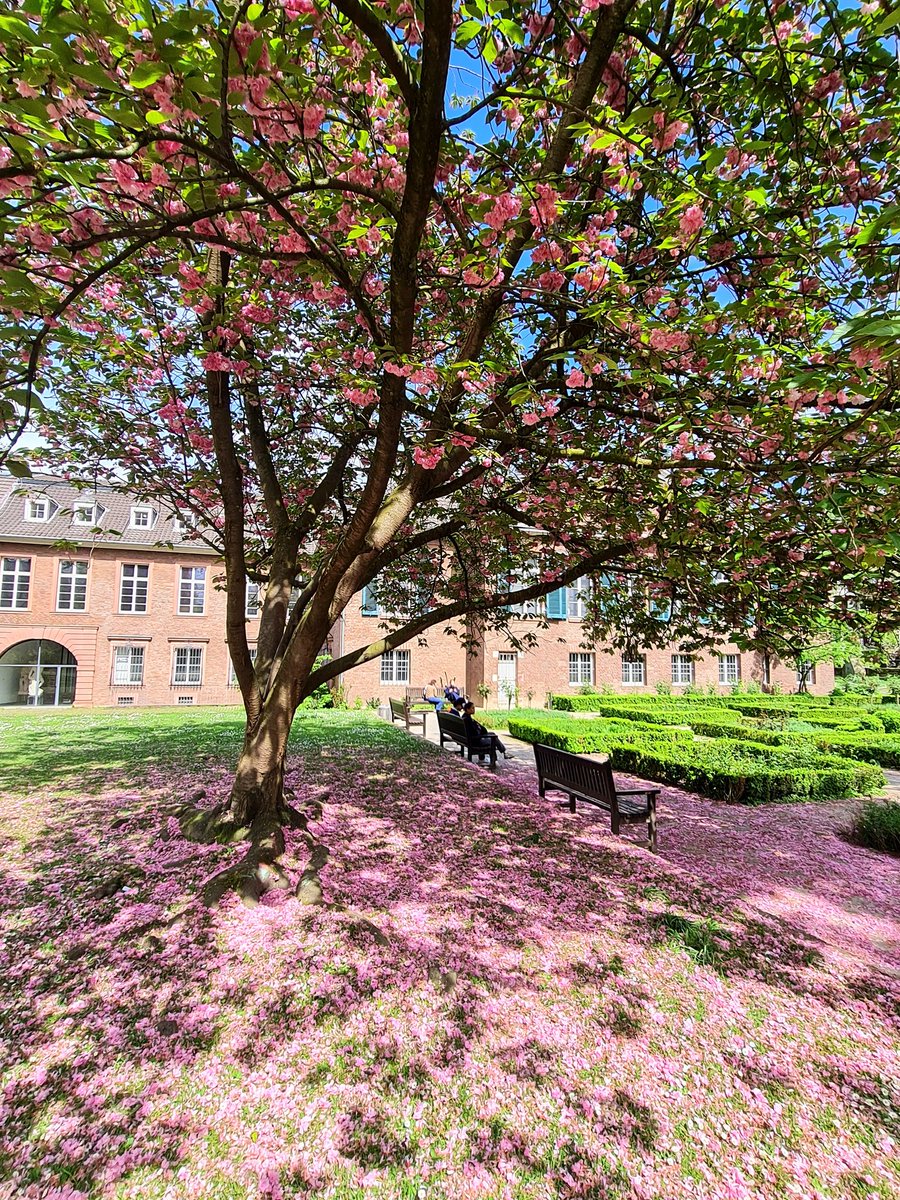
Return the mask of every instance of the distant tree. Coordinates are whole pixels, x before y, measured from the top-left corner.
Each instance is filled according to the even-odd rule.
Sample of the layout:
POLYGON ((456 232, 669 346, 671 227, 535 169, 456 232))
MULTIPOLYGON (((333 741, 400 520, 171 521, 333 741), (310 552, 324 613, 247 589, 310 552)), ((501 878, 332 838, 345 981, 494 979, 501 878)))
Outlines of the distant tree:
POLYGON ((99 463, 142 492, 183 501, 211 522, 228 581, 227 638, 248 719, 232 792, 219 813, 227 828, 287 818, 282 773, 295 708, 326 679, 451 620, 502 625, 508 612, 586 574, 604 577, 591 602, 595 627, 620 638, 713 640, 751 620, 767 588, 779 587, 781 616, 794 629, 866 574, 886 604, 893 603, 896 512, 895 317, 886 309, 895 285, 898 73, 892 17, 877 6, 554 0, 531 8, 501 1, 285 0, 279 4, 30 0, 0 15, 0 206, 4 420, 10 440, 34 410, 75 471, 99 463), (393 617, 374 641, 314 666, 329 629, 363 586, 374 586, 393 617), (247 578, 263 585, 257 660, 251 663, 243 611, 247 578))

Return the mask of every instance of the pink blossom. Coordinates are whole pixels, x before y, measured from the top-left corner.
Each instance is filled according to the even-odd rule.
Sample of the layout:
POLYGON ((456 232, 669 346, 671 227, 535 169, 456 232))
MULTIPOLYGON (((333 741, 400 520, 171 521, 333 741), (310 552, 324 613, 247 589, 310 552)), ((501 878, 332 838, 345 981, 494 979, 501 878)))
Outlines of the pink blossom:
POLYGON ((705 224, 705 215, 702 208, 697 205, 691 205, 682 214, 679 221, 679 229, 682 235, 686 239, 692 238, 702 230, 705 224))
POLYGON ((317 135, 325 119, 325 108, 320 105, 310 105, 301 110, 302 127, 304 139, 312 139, 317 135))
POLYGON ((444 454, 444 449, 440 446, 432 446, 430 447, 418 447, 414 450, 413 457, 416 464, 426 470, 434 469, 442 459, 444 454))
POLYGON ((484 221, 492 228, 499 231, 510 221, 515 219, 521 211, 521 201, 510 193, 506 193, 497 198, 491 209, 485 214, 484 221))
POLYGON ((529 210, 530 217, 533 224, 538 227, 551 225, 556 219, 559 213, 558 204, 558 194, 552 186, 546 184, 538 183, 535 188, 536 198, 529 210))

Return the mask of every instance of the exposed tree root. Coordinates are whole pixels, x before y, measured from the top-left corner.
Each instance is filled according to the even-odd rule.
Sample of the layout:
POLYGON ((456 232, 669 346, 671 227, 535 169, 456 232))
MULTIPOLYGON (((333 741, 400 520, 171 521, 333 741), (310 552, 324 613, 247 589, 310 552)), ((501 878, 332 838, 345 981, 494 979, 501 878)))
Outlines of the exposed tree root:
POLYGON ((195 792, 180 816, 180 827, 185 838, 198 843, 234 845, 249 841, 249 847, 241 859, 218 872, 204 886, 200 899, 207 907, 217 904, 228 891, 235 890, 247 907, 255 907, 266 893, 273 890, 290 891, 294 885, 279 861, 285 850, 285 828, 303 831, 311 851, 310 861, 301 876, 295 894, 302 904, 323 904, 322 887, 318 872, 328 860, 328 850, 314 839, 307 829, 314 810, 321 814, 321 805, 317 802, 301 809, 290 803, 287 797, 295 798, 290 789, 285 789, 285 796, 276 811, 261 813, 248 825, 237 822, 226 804, 207 809, 196 808, 197 802, 205 798, 204 791, 195 792))

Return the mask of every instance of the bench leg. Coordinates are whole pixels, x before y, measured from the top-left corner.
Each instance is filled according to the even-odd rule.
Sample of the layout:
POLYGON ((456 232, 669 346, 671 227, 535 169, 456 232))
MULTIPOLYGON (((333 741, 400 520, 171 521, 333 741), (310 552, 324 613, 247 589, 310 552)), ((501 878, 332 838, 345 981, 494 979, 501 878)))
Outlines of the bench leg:
POLYGON ((545 785, 543 779, 539 777, 538 791, 541 798, 545 798, 546 792, 545 785))
POLYGON ((648 847, 654 854, 657 850, 657 824, 656 801, 655 797, 651 797, 649 802, 648 817, 648 847))
POLYGON ((576 796, 570 793, 569 798, 569 808, 570 812, 574 813, 577 811, 576 806, 576 796))
POLYGON ((618 812, 613 809, 611 811, 611 830, 613 834, 618 836, 620 833, 620 821, 618 812))

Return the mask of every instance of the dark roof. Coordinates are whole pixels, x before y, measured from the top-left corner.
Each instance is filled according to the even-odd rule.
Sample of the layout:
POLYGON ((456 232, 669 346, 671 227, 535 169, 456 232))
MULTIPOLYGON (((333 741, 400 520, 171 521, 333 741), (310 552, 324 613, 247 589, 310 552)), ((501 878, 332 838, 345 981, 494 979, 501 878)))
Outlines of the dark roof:
POLYGON ((197 553, 217 553, 200 539, 188 537, 176 524, 178 513, 157 501, 147 501, 104 484, 71 482, 48 476, 36 476, 32 479, 22 479, 0 474, 0 540, 28 542, 41 544, 67 542, 85 546, 105 545, 164 549, 173 548, 188 549, 197 553), (49 520, 27 519, 29 500, 46 500, 50 502, 49 520), (152 525, 148 527, 132 527, 132 510, 137 507, 152 510, 152 525), (96 524, 74 523, 75 509, 97 505, 96 524))

